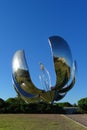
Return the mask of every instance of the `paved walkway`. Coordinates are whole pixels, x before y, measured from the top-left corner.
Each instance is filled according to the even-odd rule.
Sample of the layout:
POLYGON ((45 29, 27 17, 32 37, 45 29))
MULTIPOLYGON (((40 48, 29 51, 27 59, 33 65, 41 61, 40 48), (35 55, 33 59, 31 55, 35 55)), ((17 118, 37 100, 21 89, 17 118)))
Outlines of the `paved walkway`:
POLYGON ((85 126, 86 128, 87 126, 87 114, 73 114, 69 115, 66 115, 66 116, 75 121, 85 126))

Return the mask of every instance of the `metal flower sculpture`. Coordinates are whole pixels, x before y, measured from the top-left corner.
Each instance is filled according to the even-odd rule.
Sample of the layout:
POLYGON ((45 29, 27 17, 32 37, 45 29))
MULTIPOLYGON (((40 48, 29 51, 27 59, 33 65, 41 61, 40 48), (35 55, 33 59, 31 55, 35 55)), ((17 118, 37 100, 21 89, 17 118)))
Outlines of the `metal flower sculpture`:
POLYGON ((52 102, 57 101, 63 98, 72 87, 74 86, 76 78, 75 73, 76 75, 76 65, 75 61, 73 61, 71 52, 69 47, 66 41, 62 38, 58 36, 51 36, 53 37, 49 37, 49 39, 48 39, 52 54, 56 76, 56 83, 53 87, 51 83, 51 78, 49 72, 46 68, 43 63, 40 63, 40 69, 41 73, 39 77, 41 81, 43 88, 44 89, 40 89, 35 86, 32 81, 30 75, 24 51, 22 50, 17 51, 14 55, 12 63, 12 68, 13 72, 12 77, 13 81, 13 85, 16 91, 25 101, 30 103, 31 102, 44 101, 48 102, 52 102))

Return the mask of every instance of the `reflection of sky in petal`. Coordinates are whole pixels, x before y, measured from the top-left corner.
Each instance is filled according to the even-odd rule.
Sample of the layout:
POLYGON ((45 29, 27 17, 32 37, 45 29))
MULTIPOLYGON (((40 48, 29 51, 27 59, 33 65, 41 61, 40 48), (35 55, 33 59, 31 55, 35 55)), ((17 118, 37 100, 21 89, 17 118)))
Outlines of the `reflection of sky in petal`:
POLYGON ((52 47, 53 54, 55 57, 59 57, 64 58, 67 64, 71 67, 72 63, 72 57, 70 49, 66 41, 60 37, 56 36, 52 36, 54 37, 50 37, 49 40, 50 43, 52 47))
POLYGON ((19 51, 21 50, 17 51, 14 57, 15 60, 12 61, 14 61, 13 64, 13 69, 14 71, 18 69, 21 69, 28 70, 28 68, 25 56, 24 51, 23 50, 19 51))

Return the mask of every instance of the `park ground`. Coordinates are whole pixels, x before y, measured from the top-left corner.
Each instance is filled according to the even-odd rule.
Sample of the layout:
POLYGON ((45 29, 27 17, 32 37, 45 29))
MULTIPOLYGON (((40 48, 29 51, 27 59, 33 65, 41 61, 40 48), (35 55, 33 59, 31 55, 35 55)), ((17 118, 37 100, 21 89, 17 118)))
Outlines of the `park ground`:
POLYGON ((72 115, 73 114, 69 115, 53 114, 0 114, 0 130, 87 130, 87 114, 82 114, 78 115, 80 114, 72 115))

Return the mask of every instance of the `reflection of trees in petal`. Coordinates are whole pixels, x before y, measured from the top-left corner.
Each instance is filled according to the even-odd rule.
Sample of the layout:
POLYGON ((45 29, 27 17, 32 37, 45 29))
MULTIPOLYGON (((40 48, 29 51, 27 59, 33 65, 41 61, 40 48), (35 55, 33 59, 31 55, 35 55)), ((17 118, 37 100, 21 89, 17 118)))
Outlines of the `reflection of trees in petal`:
POLYGON ((62 58, 61 60, 58 58, 54 57, 54 64, 56 75, 56 87, 55 85, 56 89, 59 89, 63 87, 64 85, 65 87, 65 85, 68 81, 70 78, 70 68, 66 63, 62 61, 62 58))

